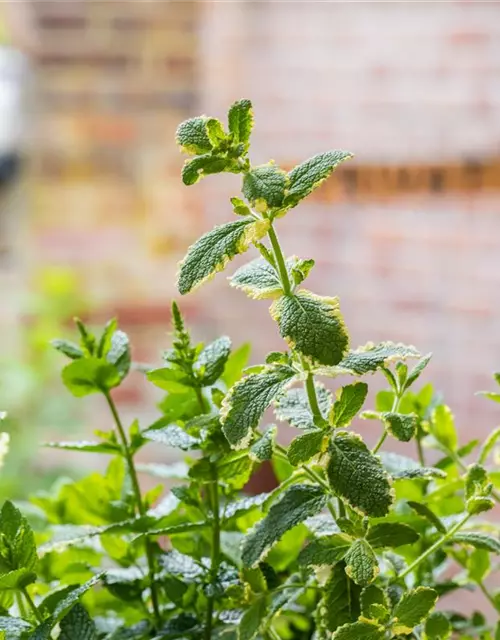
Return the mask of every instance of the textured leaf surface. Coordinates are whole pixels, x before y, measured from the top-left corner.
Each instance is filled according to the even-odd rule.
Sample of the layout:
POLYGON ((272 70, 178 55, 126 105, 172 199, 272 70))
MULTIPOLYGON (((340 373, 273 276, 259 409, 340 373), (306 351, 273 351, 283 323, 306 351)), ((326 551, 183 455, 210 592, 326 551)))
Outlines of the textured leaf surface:
POLYGON ((211 343, 204 348, 199 355, 194 365, 194 369, 197 373, 203 385, 208 386, 214 384, 222 374, 226 363, 230 354, 231 348, 231 341, 227 336, 222 336, 211 343))
POLYGON ((239 268, 230 279, 231 286, 242 290, 251 298, 255 299, 272 298, 282 295, 283 292, 280 279, 273 266, 263 259, 259 258, 248 263, 239 268))
POLYGON ((395 620, 393 627, 394 633, 408 634, 419 624, 424 621, 436 604, 438 597, 437 592, 433 589, 426 587, 419 587, 406 593, 405 593, 393 611, 393 616, 395 620))
POLYGON ((252 105, 251 101, 247 99, 236 101, 230 108, 228 114, 228 123, 229 131, 233 136, 233 143, 239 143, 248 144, 252 130, 254 121, 252 105))
POLYGON ((85 452, 92 453, 100 453, 113 455, 120 452, 120 447, 118 444, 114 444, 110 442, 101 442, 81 441, 79 442, 63 442, 45 443, 44 446, 50 448, 85 452))
POLYGON ((409 442, 414 436, 416 432, 418 419, 416 415, 412 414, 404 414, 389 412, 383 412, 381 415, 382 420, 390 433, 398 440, 404 442, 409 442))
POLYGON ((238 448, 244 447, 251 436, 252 430, 256 428, 264 412, 273 400, 293 378, 295 374, 294 370, 285 366, 269 366, 259 373, 249 375, 233 386, 225 398, 221 408, 221 419, 226 437, 231 445, 238 448))
POLYGON ((461 532, 453 535, 453 541, 472 546, 477 549, 483 549, 494 553, 500 556, 500 540, 490 535, 479 532, 461 532))
POLYGON ((80 586, 76 588, 71 592, 56 605, 52 617, 54 624, 60 621, 80 599, 83 595, 97 584, 99 583, 102 578, 102 574, 98 574, 80 586))
POLYGON ((51 345, 57 350, 73 360, 81 358, 84 354, 81 348, 76 344, 72 342, 67 340, 56 339, 51 341, 51 345))
POLYGON ((77 603, 60 622, 61 633, 58 640, 97 640, 97 632, 95 624, 84 607, 77 603))
POLYGON ((329 298, 316 295, 303 289, 292 295, 284 296, 273 302, 271 309, 271 314, 278 324, 282 336, 292 348, 313 361, 325 365, 334 365, 340 362, 347 351, 349 339, 340 311, 338 298, 329 298))
POLYGON ((369 543, 363 539, 358 539, 353 543, 345 557, 346 569, 347 575, 357 584, 361 586, 366 586, 375 580, 379 572, 378 562, 374 552, 369 543))
MULTIPOLYGON (((314 429, 314 423, 313 418, 306 392, 303 388, 292 388, 277 399, 275 406, 275 413, 278 420, 288 422, 292 425, 300 429, 314 429)), ((327 415, 331 405, 331 393, 322 385, 315 383, 316 394, 318 399, 318 405, 323 416, 327 415)))
POLYGON ((318 187, 328 178, 339 164, 353 157, 350 152, 338 150, 334 150, 316 155, 293 168, 288 174, 289 180, 289 186, 285 204, 290 207, 294 206, 318 187))
POLYGON ((330 444, 330 458, 327 469, 328 478, 332 488, 354 508, 369 516, 380 517, 387 514, 393 500, 389 478, 379 458, 372 454, 360 437, 355 434, 340 431, 330 444))
POLYGON ((264 211, 268 208, 275 208, 281 206, 284 198, 287 181, 286 173, 276 165, 268 164, 252 168, 244 177, 242 190, 244 195, 253 207, 260 211, 264 211))
POLYGON ((274 443, 277 431, 276 426, 271 426, 266 431, 263 436, 256 441, 250 448, 250 456, 257 461, 263 462, 272 458, 274 447, 274 443))
POLYGON ((208 154, 197 157, 191 160, 186 161, 182 170, 182 181, 187 186, 191 186, 195 184, 205 176, 223 172, 232 168, 231 160, 226 157, 208 154))
POLYGON ((437 515, 425 504, 414 501, 408 501, 408 505, 417 513, 421 516, 428 520, 438 531, 442 533, 446 533, 446 528, 443 523, 437 515))
POLYGON ((345 571, 345 563, 339 562, 333 568, 324 588, 323 597, 320 603, 321 616, 327 629, 333 631, 345 624, 353 622, 357 619, 360 613, 360 587, 350 580, 345 571))
POLYGON ((353 384, 347 385, 341 388, 338 398, 333 406, 331 414, 331 422, 336 427, 344 427, 348 425, 361 409, 367 396, 368 386, 365 382, 358 382, 353 384))
POLYGON ((391 608, 389 600, 385 592, 374 584, 364 588, 361 594, 361 612, 363 617, 377 620, 381 618, 385 618, 391 608))
POLYGON ((17 640, 21 637, 24 637, 21 634, 25 633, 31 629, 31 625, 22 619, 20 618, 4 616, 0 616, 0 631, 5 632, 5 636, 6 640, 17 640))
POLYGON ((115 366, 103 359, 92 357, 75 360, 66 366, 62 372, 62 379, 65 385, 74 396, 79 397, 98 392, 106 391, 111 389, 119 384, 121 380, 121 376, 115 366))
MULTIPOLYGON (((31 572, 36 566, 38 559, 34 534, 27 520, 15 506, 10 501, 6 501, 1 508, 0 517, 0 540, 4 539, 2 546, 6 543, 8 550, 3 556, 1 560, 3 570, 13 571, 20 570, 31 572)), ((29 580, 26 584, 33 581, 29 580)), ((29 579, 29 575, 25 576, 29 579)))
POLYGON ((112 334, 109 348, 106 354, 106 360, 115 367, 122 379, 127 375, 130 369, 131 363, 130 343, 127 335, 125 332, 118 330, 112 334))
POLYGON ((256 221, 251 218, 242 218, 216 227, 202 237, 190 247, 184 259, 181 264, 178 279, 178 290, 183 295, 198 287, 218 272, 224 269, 226 265, 235 255, 245 252, 253 241, 261 238, 267 231, 269 224, 267 220, 256 221))
POLYGON ((176 142, 186 154, 203 154, 212 150, 212 146, 206 130, 206 124, 208 119, 205 115, 186 120, 179 125, 176 132, 176 142))
POLYGON ((403 471, 395 472, 392 476, 394 480, 417 479, 446 478, 446 473, 440 469, 433 467, 419 467, 421 468, 410 469, 403 471))
POLYGON ((355 375, 362 375, 368 373, 372 373, 396 360, 403 360, 407 358, 419 358, 420 354, 414 347, 390 342, 385 342, 377 344, 369 343, 365 346, 349 352, 339 364, 339 374, 343 372, 355 375))
POLYGON ((324 431, 317 429, 307 431, 293 440, 290 445, 287 452, 288 458, 291 464, 295 466, 308 461, 308 460, 321 451, 323 442, 325 435, 324 431))
POLYGON ((176 425, 171 425, 164 428, 158 429, 147 430, 143 432, 143 436, 149 440, 160 443, 166 446, 180 449, 186 451, 200 447, 200 441, 187 433, 180 427, 176 425))
POLYGON ((316 486, 303 484, 304 485, 293 485, 287 489, 271 507, 265 518, 259 522, 247 536, 244 542, 242 552, 242 559, 244 564, 251 567, 256 565, 267 553, 276 542, 288 531, 311 516, 315 515, 323 509, 327 501, 327 497, 322 489, 316 486))
POLYGON ((359 621, 352 624, 345 625, 338 629, 332 636, 332 640, 384 640, 386 636, 384 627, 373 622, 367 621, 359 621))
POLYGON ((382 547, 396 547, 408 544, 413 544, 420 538, 419 534, 410 526, 403 523, 382 522, 374 525, 370 527, 366 537, 367 541, 375 548, 382 547))
POLYGON ((299 564, 306 566, 326 566, 335 564, 344 558, 350 547, 353 541, 350 537, 343 533, 339 533, 314 540, 302 550, 299 556, 299 564))

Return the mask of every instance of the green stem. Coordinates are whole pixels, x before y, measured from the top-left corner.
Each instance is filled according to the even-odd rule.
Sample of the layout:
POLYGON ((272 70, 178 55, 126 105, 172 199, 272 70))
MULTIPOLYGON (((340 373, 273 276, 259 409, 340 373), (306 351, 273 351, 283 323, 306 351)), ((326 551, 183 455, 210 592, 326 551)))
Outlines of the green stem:
POLYGON ((220 562, 220 510, 218 484, 218 475, 216 465, 212 463, 211 467, 212 481, 209 486, 211 508, 212 512, 212 540, 211 561, 210 576, 212 588, 212 594, 208 597, 206 617, 205 634, 205 640, 210 640, 212 636, 213 617, 215 598, 215 588, 218 577, 219 566, 220 562))
POLYGON ((451 539, 453 535, 462 528, 471 517, 471 514, 467 514, 464 518, 451 527, 444 535, 425 551, 410 565, 407 568, 399 577, 401 580, 413 571, 427 558, 433 553, 441 548, 447 541, 451 539))
POLYGON ((277 632, 271 627, 267 630, 268 635, 271 640, 281 640, 281 639, 277 632))
POLYGON ((493 607, 494 608, 496 612, 500 612, 500 609, 495 600, 486 587, 483 581, 479 580, 481 581, 477 581, 477 583, 480 589, 484 595, 493 607))
MULTIPOLYGON (((396 413, 399 407, 400 402, 402 397, 402 393, 400 389, 395 389, 394 392, 395 393, 393 403, 391 410, 391 413, 396 413)), ((373 449, 372 453, 376 454, 382 446, 389 434, 387 427, 385 427, 383 432, 380 438, 373 449)))
POLYGON ((27 587, 22 587, 21 591, 29 607, 33 613, 37 621, 41 624, 44 622, 43 616, 41 614, 26 588, 27 587))
POLYGON ((422 467, 425 467, 425 460, 423 448, 421 439, 419 433, 417 433, 417 441, 416 439, 417 445, 417 450, 419 462, 422 467))
MULTIPOLYGON (((137 510, 140 516, 146 515, 146 509, 143 501, 140 487, 132 453, 130 450, 128 440, 114 401, 108 391, 103 392, 114 420, 122 445, 123 453, 126 460, 136 504, 137 510)), ((147 535, 145 538, 145 548, 148 567, 152 603, 155 620, 157 627, 161 628, 161 618, 157 586, 155 578, 155 567, 154 550, 150 539, 147 535)))
POLYGON ((313 421, 315 425, 321 428, 323 423, 324 419, 319 406, 316 390, 314 383, 314 378, 312 372, 308 371, 306 378, 305 386, 312 414, 313 414, 313 421))
POLYGON ((195 387, 195 391, 197 399, 201 409, 202 413, 206 413, 206 405, 204 397, 202 391, 200 387, 195 387))
POLYGON ((382 446, 388 436, 388 432, 386 428, 385 428, 380 438, 373 449, 372 453, 376 454, 382 446))
POLYGON ((278 238, 273 226, 271 224, 268 231, 268 235, 271 243, 278 268, 282 286, 285 295, 290 295, 291 291, 291 285, 285 261, 278 238))

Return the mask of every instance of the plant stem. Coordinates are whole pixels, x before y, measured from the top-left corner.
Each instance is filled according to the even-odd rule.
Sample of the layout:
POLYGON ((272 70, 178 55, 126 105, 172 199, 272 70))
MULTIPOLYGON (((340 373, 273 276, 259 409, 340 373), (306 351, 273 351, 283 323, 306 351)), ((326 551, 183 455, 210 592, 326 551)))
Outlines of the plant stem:
POLYGON ((314 383, 314 378, 312 372, 308 371, 306 379, 305 386, 311 410, 313 417, 314 424, 320 428, 324 419, 319 407, 317 395, 316 390, 314 383))
POLYGON ((484 595, 488 600, 495 610, 496 612, 500 612, 500 609, 496 602, 494 598, 490 593, 482 580, 476 582, 484 595))
MULTIPOLYGON (((104 394, 113 417, 122 445, 124 455, 126 460, 134 494, 137 510, 140 516, 146 515, 146 509, 143 501, 140 487, 132 453, 130 450, 128 440, 114 401, 109 392, 105 390, 104 394)), ((155 568, 154 551, 150 540, 147 535, 145 538, 145 548, 148 565, 152 605, 156 624, 159 630, 161 626, 161 618, 157 586, 155 579, 155 568)))
POLYGON ((202 413, 206 413, 206 405, 205 400, 203 396, 202 391, 200 387, 195 387, 195 391, 197 399, 201 409, 202 413))
POLYGON ((417 441, 416 439, 417 445, 417 450, 419 462, 422 467, 425 467, 425 460, 423 448, 421 438, 419 437, 420 433, 417 433, 417 441))
MULTIPOLYGON (((399 404, 402 398, 402 394, 400 389, 394 389, 394 397, 393 404, 391 408, 391 413, 396 413, 399 407, 399 404)), ((382 446, 386 439, 389 433, 389 432, 386 426, 379 440, 373 449, 371 453, 377 453, 382 446)))
POLYGON ((462 528, 467 521, 471 518, 471 514, 467 514, 464 518, 451 527, 444 535, 425 551, 410 565, 407 568, 398 578, 404 578, 409 574, 428 557, 443 546, 447 541, 451 539, 454 534, 462 528))
POLYGON ((44 621, 43 617, 37 607, 30 595, 26 587, 22 587, 21 591, 29 607, 35 616, 35 617, 39 623, 43 623, 44 621))
POLYGON ((376 454, 382 446, 386 439, 388 435, 388 432, 386 428, 385 428, 380 438, 377 443, 373 449, 372 453, 376 454))
POLYGON ((291 291, 291 286, 285 261, 278 238, 273 226, 271 224, 268 231, 268 235, 271 243, 278 268, 282 286, 285 295, 290 295, 291 291))
POLYGON ((211 464, 212 481, 209 486, 212 515, 212 539, 211 562, 210 575, 212 592, 208 598, 207 606, 205 632, 205 640, 211 640, 215 597, 215 589, 217 580, 220 561, 220 511, 218 485, 218 476, 216 464, 211 464))

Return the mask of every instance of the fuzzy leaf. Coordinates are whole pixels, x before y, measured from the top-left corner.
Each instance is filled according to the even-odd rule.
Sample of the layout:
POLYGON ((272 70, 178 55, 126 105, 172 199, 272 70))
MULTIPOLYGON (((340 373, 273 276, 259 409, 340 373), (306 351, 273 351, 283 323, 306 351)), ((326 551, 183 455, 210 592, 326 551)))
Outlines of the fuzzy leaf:
POLYGON ((266 602, 265 598, 260 597, 246 610, 241 620, 238 631, 238 640, 252 640, 256 638, 266 614, 266 602))
POLYGON ((317 429, 312 429, 307 431, 293 440, 290 445, 287 452, 288 458, 291 464, 295 466, 308 461, 308 460, 321 451, 323 442, 325 435, 324 431, 317 429))
POLYGON ((75 360, 62 369, 62 379, 65 385, 74 396, 81 397, 98 392, 108 391, 119 384, 121 380, 120 374, 115 366, 103 359, 92 357, 75 360))
POLYGON ((372 373, 394 361, 401 360, 408 358, 420 358, 420 353, 412 346, 408 346, 398 343, 384 342, 377 344, 369 343, 353 351, 349 351, 332 374, 337 375, 345 374, 356 375, 362 375, 368 373, 372 373))
POLYGON ((383 412, 381 415, 382 420, 389 432, 398 440, 404 442, 409 442, 415 435, 417 429, 418 417, 414 414, 404 414, 389 412, 383 412))
POLYGON ((245 252, 253 241, 260 239, 267 231, 269 224, 269 220, 262 220, 256 221, 252 218, 242 218, 216 227, 204 235, 191 246, 181 264, 178 279, 178 288, 180 293, 184 295, 196 288, 225 268, 226 264, 238 254, 245 252))
POLYGON ((329 298, 316 295, 302 288, 296 294, 284 296, 273 302, 271 309, 271 314, 278 324, 282 336, 292 348, 313 361, 325 365, 334 365, 340 362, 344 356, 348 347, 349 337, 340 312, 338 298, 329 298))
POLYGON ((81 441, 79 442, 59 442, 43 443, 45 447, 64 450, 87 452, 88 453, 101 453, 111 455, 115 455, 121 451, 120 445, 109 442, 99 442, 81 441))
POLYGON ((419 624, 424 621, 434 607, 438 598, 437 592, 433 589, 426 587, 419 587, 405 593, 395 608, 393 612, 394 623, 392 629, 395 634, 409 634, 419 624))
POLYGON ((373 622, 363 620, 354 623, 345 625, 339 628, 332 636, 332 640, 384 640, 386 636, 384 627, 373 622))
POLYGON ((286 207, 294 207, 327 179, 339 164, 353 157, 353 155, 349 152, 339 150, 335 150, 318 154, 298 165, 288 173, 289 183, 289 187, 285 201, 286 207))
POLYGON ((412 370, 408 376, 405 383, 405 388, 409 388, 419 377, 430 361, 432 354, 430 353, 422 357, 412 370))
POLYGON ((492 432, 488 437, 482 446, 479 453, 478 460, 478 464, 485 464, 495 445, 500 438, 500 427, 492 432))
POLYGON ((372 454, 360 437, 356 434, 340 431, 332 441, 330 447, 330 458, 327 469, 328 479, 334 491, 342 497, 354 508, 368 516, 381 517, 387 514, 393 500, 389 478, 379 458, 372 454))
POLYGON ((418 533, 410 526, 402 523, 392 522, 381 522, 370 527, 366 536, 366 540, 375 548, 382 547, 397 547, 415 543, 420 537, 418 533))
POLYGON ((363 382, 358 382, 342 387, 334 404, 331 413, 330 419, 332 424, 336 427, 344 427, 349 425, 352 420, 362 408, 368 392, 368 385, 363 382))
MULTIPOLYGON (((277 399, 275 406, 275 413, 278 420, 288 422, 295 427, 301 429, 314 429, 314 423, 312 414, 306 392, 303 388, 292 388, 277 399)), ((323 416, 327 415, 331 405, 331 394, 322 384, 315 383, 317 397, 320 410, 323 416)))
POLYGON ((119 330, 112 334, 110 346, 106 354, 106 360, 115 367, 122 379, 128 374, 131 364, 130 344, 127 334, 119 330))
POLYGON ((498 555, 500 555, 500 541, 499 539, 484 533, 478 532, 461 532, 455 534, 453 537, 453 542, 469 545, 477 549, 481 549, 489 551, 498 555))
POLYGON ((81 358, 85 355, 82 350, 77 344, 66 340, 56 339, 51 341, 51 346, 71 359, 74 360, 81 358))
POLYGON ((298 560, 299 564, 306 566, 313 566, 317 567, 333 565, 343 559, 348 551, 353 541, 351 537, 342 533, 325 536, 314 540, 301 551, 298 560))
POLYGON ((419 515, 423 517, 429 521, 436 529, 438 531, 442 533, 446 533, 446 528, 443 523, 437 515, 426 505, 418 502, 412 501, 408 501, 408 505, 419 515))
POLYGON ((251 298, 255 299, 272 298, 282 296, 283 292, 280 279, 274 268, 268 262, 263 259, 259 258, 244 265, 237 270, 230 279, 231 286, 242 290, 251 298))
POLYGON ((211 144, 214 149, 218 148, 220 144, 224 142, 227 138, 224 128, 222 124, 218 119, 214 118, 209 118, 206 122, 205 127, 207 135, 211 144))
POLYGON ((320 613, 326 627, 330 631, 334 631, 343 625, 353 622, 357 619, 360 613, 360 588, 350 580, 345 571, 345 563, 339 562, 334 566, 323 590, 323 596, 320 602, 320 613))
POLYGON ((19 638, 25 637, 24 634, 30 630, 31 626, 28 622, 20 618, 7 616, 0 616, 0 632, 5 632, 5 640, 19 640, 19 638))
POLYGON ((426 479, 437 478, 442 479, 446 478, 447 474, 440 469, 433 467, 421 467, 419 468, 404 470, 392 474, 393 480, 418 479, 426 479))
POLYGON ((274 449, 274 443, 278 429, 273 425, 267 429, 263 436, 256 441, 250 448, 250 457, 257 461, 263 462, 272 458, 274 449))
POLYGON ((172 425, 159 429, 153 429, 144 431, 142 435, 149 440, 162 444, 169 447, 177 448, 186 451, 193 449, 199 448, 200 444, 200 440, 188 434, 180 427, 176 425, 172 425))
POLYGON ((456 450, 458 443, 458 439, 453 415, 448 406, 440 405, 433 411, 431 423, 431 432, 438 442, 444 446, 454 451, 456 450))
POLYGON ((361 613, 364 618, 385 621, 385 618, 388 617, 389 611, 391 607, 389 600, 385 592, 374 584, 364 588, 361 594, 361 613))
POLYGON ((57 603, 52 615, 53 624, 58 623, 66 615, 85 593, 99 583, 102 578, 103 574, 98 574, 83 584, 77 587, 67 595, 67 596, 57 603))
POLYGON ((446 615, 443 612, 437 611, 431 614, 427 619, 425 625, 425 633, 426 640, 448 640, 452 635, 452 626, 446 615))
MULTIPOLYGON (((4 555, 0 550, 0 561, 3 569, 11 571, 22 570, 29 572, 33 571, 38 561, 35 539, 33 531, 27 520, 15 506, 10 501, 6 501, 1 508, 0 517, 0 542, 3 537, 9 551, 4 555)), ((20 573, 18 578, 22 579, 20 573)))
POLYGON ((361 586, 366 586, 375 580, 379 572, 378 562, 374 552, 369 543, 363 539, 358 539, 353 543, 345 557, 346 569, 347 575, 357 584, 361 586))
POLYGON ((254 428, 256 428, 264 412, 273 400, 294 377, 295 372, 291 367, 270 365, 261 372, 247 376, 233 386, 224 399, 221 409, 221 420, 226 438, 233 447, 242 448, 246 446, 254 428))
POLYGON ((281 206, 284 198, 287 181, 286 173, 274 164, 266 164, 254 168, 245 174, 243 181, 243 186, 242 190, 244 195, 253 207, 258 211, 263 212, 270 208, 277 208, 281 206))
POLYGON ((237 144, 242 142, 247 148, 252 130, 254 120, 251 100, 244 99, 236 102, 230 107, 228 114, 228 123, 229 131, 233 136, 233 142, 237 144))
POLYGON ((84 607, 77 603, 60 622, 61 633, 58 640, 97 640, 97 632, 95 624, 84 607))
POLYGON ((208 119, 205 115, 186 120, 179 125, 176 132, 176 142, 181 148, 183 152, 191 155, 204 154, 212 150, 213 146, 208 136, 206 129, 206 124, 208 119))
POLYGON ((229 158, 222 156, 208 154, 198 156, 191 160, 187 160, 184 165, 182 171, 182 181, 187 186, 191 186, 195 184, 204 177, 208 175, 224 172, 233 169, 233 164, 229 158))
POLYGON ((206 346, 199 355, 193 367, 201 381, 203 386, 209 386, 215 383, 222 374, 225 366, 230 354, 231 348, 231 341, 227 336, 222 336, 206 346))
POLYGON ((311 516, 316 515, 326 506, 327 497, 322 489, 316 486, 303 484, 301 485, 293 485, 283 492, 279 498, 271 507, 265 518, 257 523, 244 540, 242 552, 242 559, 245 566, 252 567, 256 566, 269 551, 274 544, 288 531, 311 516))

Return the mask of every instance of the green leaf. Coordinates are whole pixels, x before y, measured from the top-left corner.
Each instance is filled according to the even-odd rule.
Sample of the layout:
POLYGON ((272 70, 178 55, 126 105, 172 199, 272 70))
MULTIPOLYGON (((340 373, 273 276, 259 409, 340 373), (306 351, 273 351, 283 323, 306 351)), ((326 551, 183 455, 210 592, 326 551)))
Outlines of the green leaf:
POLYGON ((225 172, 231 170, 233 166, 232 161, 227 157, 208 154, 195 157, 193 160, 187 160, 184 165, 182 171, 182 181, 187 186, 191 186, 195 184, 204 177, 208 175, 225 172))
POLYGON ((177 285, 180 293, 184 295, 197 288, 214 276, 218 272, 223 270, 229 261, 237 255, 246 251, 251 243, 265 235, 269 226, 269 220, 255 220, 251 218, 242 218, 216 227, 196 241, 189 249, 180 266, 177 285))
POLYGON ((361 613, 363 617, 369 619, 385 621, 389 615, 390 608, 390 602, 385 592, 378 587, 372 584, 364 589, 361 594, 361 613))
POLYGON ((454 418, 450 408, 445 405, 440 405, 435 408, 432 415, 432 419, 430 423, 431 432, 438 442, 447 448, 455 451, 458 444, 458 439, 454 421, 454 418))
POLYGON ((312 566, 316 567, 333 565, 343 559, 348 551, 353 541, 351 537, 343 533, 340 533, 322 537, 313 541, 300 552, 298 560, 299 564, 306 566, 312 566))
POLYGON ((65 616, 79 600, 83 595, 101 581, 103 575, 102 573, 94 576, 83 584, 77 587, 64 598, 60 601, 57 604, 52 615, 52 618, 54 625, 62 620, 65 616))
POLYGON ((238 636, 239 640, 253 640, 259 632, 262 623, 265 617, 267 607, 265 598, 259 597, 245 612, 241 620, 238 630, 238 636))
POLYGON ((349 579, 345 571, 345 564, 339 561, 333 568, 323 590, 323 596, 320 602, 320 612, 321 618, 329 631, 334 631, 347 623, 354 622, 358 617, 360 613, 360 588, 349 579))
POLYGON ((280 279, 276 271, 273 266, 263 259, 259 258, 244 265, 237 270, 230 279, 231 286, 242 290, 251 298, 255 299, 274 298, 282 295, 283 291, 280 279))
POLYGON ((470 555, 467 561, 467 566, 469 579, 474 582, 481 582, 487 576, 490 571, 490 562, 489 551, 482 549, 475 549, 470 555))
POLYGON ((146 430, 141 434, 147 439, 164 445, 169 447, 178 448, 185 451, 200 448, 201 441, 185 432, 182 428, 176 425, 171 425, 161 429, 146 430))
POLYGON ((65 355, 70 359, 75 360, 83 357, 84 353, 80 347, 76 344, 67 340, 56 339, 51 341, 51 345, 57 350, 65 355))
POLYGON ((287 184, 287 177, 285 172, 274 164, 268 164, 255 167, 246 173, 243 179, 243 183, 242 192, 249 202, 251 206, 260 212, 264 212, 271 208, 278 208, 282 205, 287 184))
POLYGON ((248 216, 252 215, 252 212, 246 203, 241 199, 233 196, 230 200, 233 207, 233 212, 237 215, 248 216))
POLYGON ((327 473, 330 484, 335 492, 343 498, 355 509, 366 515, 374 517, 381 517, 387 514, 392 503, 393 499, 389 478, 379 458, 372 454, 359 435, 346 432, 339 432, 330 444, 330 458, 327 469, 327 473))
POLYGON ((276 542, 288 531, 311 516, 316 515, 326 506, 327 497, 322 489, 317 486, 302 484, 292 486, 285 490, 271 507, 268 513, 250 532, 245 539, 242 550, 242 559, 245 566, 254 567, 262 560, 276 542))
POLYGON ((384 342, 377 344, 369 343, 364 346, 349 352, 338 365, 337 371, 332 372, 337 375, 345 374, 356 375, 363 375, 367 373, 372 373, 383 367, 387 367, 391 362, 408 358, 419 358, 421 354, 412 346, 404 345, 400 343, 396 344, 391 342, 384 342))
POLYGON ((122 379, 127 375, 130 369, 131 363, 130 345, 128 336, 122 331, 116 331, 112 334, 110 347, 106 354, 106 360, 115 367, 122 379))
POLYGON ((0 631, 5 632, 5 636, 6 640, 18 640, 23 637, 22 633, 23 634, 27 632, 31 629, 31 625, 23 619, 14 617, 6 616, 0 616, 0 631))
POLYGON ((325 432, 319 429, 312 429, 307 431, 293 440, 290 445, 287 452, 288 458, 291 464, 295 466, 306 462, 322 450, 323 442, 325 438, 325 432))
POLYGON ((318 154, 298 165, 288 173, 289 185, 285 203, 286 207, 294 207, 303 199, 309 195, 312 191, 318 187, 329 177, 339 164, 353 157, 353 155, 349 152, 338 150, 334 150, 318 154))
POLYGON ((215 383, 222 374, 231 350, 231 342, 228 337, 222 336, 211 343, 204 348, 199 355, 193 367, 199 378, 203 386, 209 386, 215 383))
POLYGON ((393 633, 398 634, 409 634, 419 624, 424 621, 436 604, 438 597, 437 592, 433 589, 426 587, 419 587, 405 593, 395 608, 393 612, 394 623, 392 629, 393 633))
POLYGON ((214 149, 218 147, 227 140, 227 136, 225 132, 222 123, 218 119, 214 118, 209 118, 206 122, 205 126, 206 132, 211 144, 214 149))
POLYGON ((244 343, 231 353, 227 361, 221 378, 228 388, 232 387, 240 378, 243 370, 247 364, 250 356, 251 347, 249 343, 244 343))
POLYGON ((182 394, 186 392, 186 386, 190 386, 191 382, 184 372, 170 367, 161 367, 163 368, 153 369, 147 372, 147 379, 159 388, 169 392, 171 394, 182 394))
POLYGON ((338 298, 329 298, 316 295, 302 288, 296 294, 284 296, 273 302, 270 310, 272 316, 278 324, 282 336, 287 342, 291 348, 308 357, 313 361, 325 365, 334 365, 340 362, 344 356, 348 347, 349 337, 340 312, 338 298))
POLYGON ((465 479, 465 494, 467 511, 472 514, 476 514, 490 510, 494 507, 494 501, 488 496, 492 493, 493 486, 489 481, 487 472, 485 468, 479 464, 473 464, 468 467, 465 479))
POLYGON ((381 414, 381 418, 388 431, 398 440, 404 442, 408 442, 415 436, 418 422, 418 417, 414 414, 404 414, 389 412, 385 412, 381 414))
POLYGON ((120 445, 109 442, 102 442, 80 441, 78 442, 58 442, 44 443, 44 447, 64 450, 77 451, 91 453, 99 453, 111 455, 115 455, 121 451, 120 445))
POLYGON ((407 389, 419 378, 421 374, 427 366, 430 361, 432 357, 432 352, 422 357, 412 370, 408 376, 405 385, 405 389, 407 389))
MULTIPOLYGON (((288 422, 295 427, 301 429, 314 429, 315 427, 313 418, 306 392, 303 388, 291 388, 276 400, 275 407, 275 413, 278 420, 288 422)), ((320 410, 323 416, 327 415, 330 409, 331 403, 331 394, 322 384, 315 383, 316 393, 320 410)))
POLYGON ((60 622, 61 633, 58 640, 97 640, 97 632, 95 624, 84 607, 77 603, 60 622))
POLYGON ((31 572, 35 568, 38 561, 35 539, 34 534, 27 520, 15 506, 10 501, 6 501, 3 505, 0 514, 0 561, 5 568, 13 571, 21 569, 31 572), (6 542, 7 551, 4 555, 2 548, 6 542), (1 541, 2 536, 5 541, 2 545, 1 541))
POLYGON ((367 621, 359 621, 352 624, 347 624, 337 629, 337 630, 332 636, 332 640, 384 640, 386 636, 384 627, 373 622, 367 621))
POLYGON ((409 544, 414 544, 420 537, 418 533, 411 527, 403 523, 391 522, 383 522, 370 526, 366 538, 373 548, 383 547, 397 547, 409 544))
POLYGON ((202 154, 206 153, 212 150, 213 146, 209 138, 206 128, 206 124, 209 119, 205 116, 201 116, 186 120, 179 125, 176 132, 176 141, 183 152, 191 155, 202 154))
POLYGON ((462 532, 454 534, 453 538, 453 542, 469 545, 477 549, 482 549, 500 555, 500 540, 487 534, 479 532, 462 532))
POLYGON ((99 340, 96 353, 97 357, 101 358, 106 356, 111 347, 111 343, 113 335, 117 329, 117 319, 112 317, 106 324, 99 340))
POLYGON ((447 531, 445 526, 438 516, 425 504, 414 501, 408 501, 408 505, 419 515, 423 517, 429 521, 436 529, 438 531, 443 534, 447 531))
POLYGON ((483 396, 497 403, 500 403, 500 393, 496 392, 485 391, 481 391, 476 394, 477 395, 483 396))
POLYGON ((250 457, 257 461, 263 462, 272 458, 274 449, 274 444, 277 432, 277 428, 273 425, 266 430, 262 437, 257 440, 250 448, 250 457))
POLYGON ((19 568, 0 575, 0 591, 9 590, 19 590, 35 582, 37 577, 37 574, 24 568, 19 568))
POLYGON ((230 108, 228 114, 228 123, 229 131, 233 136, 233 143, 243 143, 247 149, 254 121, 252 105, 251 101, 247 99, 243 99, 234 103, 230 108))
POLYGON ((75 360, 62 369, 62 379, 65 385, 74 396, 78 397, 82 397, 92 393, 108 391, 120 384, 121 380, 120 374, 116 367, 105 360, 93 357, 88 357, 75 360))
POLYGON ((485 464, 493 448, 500 438, 500 426, 491 433, 483 444, 480 450, 478 458, 478 464, 485 464))
POLYGON ((430 479, 434 478, 443 479, 447 477, 446 473, 440 469, 433 467, 419 467, 421 468, 410 469, 402 471, 392 474, 393 480, 420 479, 430 479))
POLYGON ((358 539, 353 543, 345 557, 346 569, 347 575, 357 584, 361 586, 366 586, 375 580, 379 572, 378 562, 371 546, 365 539, 358 539))
POLYGON ((316 262, 312 259, 296 259, 295 257, 294 262, 289 270, 290 276, 293 283, 297 286, 301 284, 307 277, 309 273, 314 266, 316 262))
POLYGON ((446 615, 443 612, 437 611, 431 614, 427 619, 425 625, 425 636, 426 640, 448 640, 452 635, 452 626, 446 615))
POLYGON ((337 394, 338 398, 332 408, 330 419, 331 423, 336 427, 344 427, 349 425, 352 420, 362 408, 368 392, 368 385, 363 382, 358 382, 342 387, 337 394))
POLYGON ((221 419, 224 433, 232 447, 244 448, 248 443, 253 431, 257 426, 263 414, 271 402, 294 378, 295 372, 292 368, 280 365, 272 365, 264 368, 262 372, 247 376, 233 386, 224 399, 221 409, 221 419))

